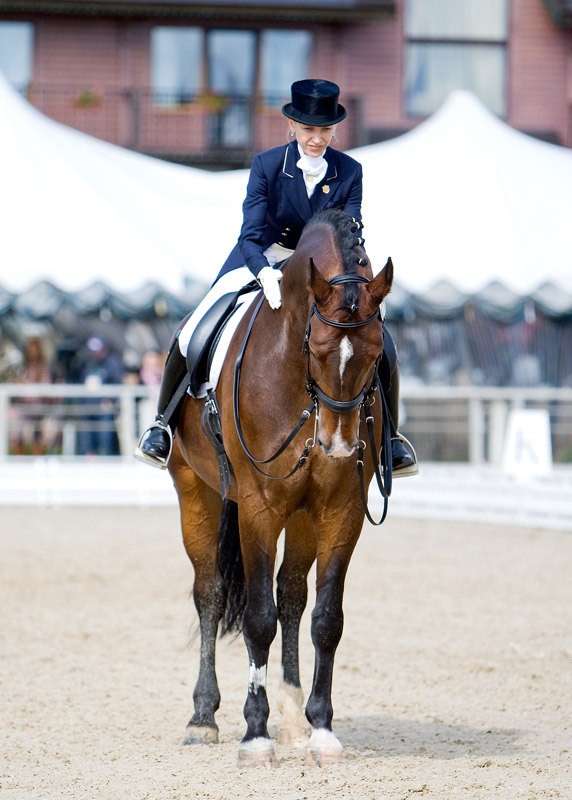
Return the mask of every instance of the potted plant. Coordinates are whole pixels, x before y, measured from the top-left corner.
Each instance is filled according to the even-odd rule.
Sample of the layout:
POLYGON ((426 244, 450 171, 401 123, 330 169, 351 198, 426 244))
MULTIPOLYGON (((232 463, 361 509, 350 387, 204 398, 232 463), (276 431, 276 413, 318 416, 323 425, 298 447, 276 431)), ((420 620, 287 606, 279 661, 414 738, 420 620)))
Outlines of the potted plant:
POLYGON ((75 98, 74 103, 75 106, 81 108, 92 108, 101 105, 102 100, 102 96, 89 88, 84 88, 79 91, 75 98))

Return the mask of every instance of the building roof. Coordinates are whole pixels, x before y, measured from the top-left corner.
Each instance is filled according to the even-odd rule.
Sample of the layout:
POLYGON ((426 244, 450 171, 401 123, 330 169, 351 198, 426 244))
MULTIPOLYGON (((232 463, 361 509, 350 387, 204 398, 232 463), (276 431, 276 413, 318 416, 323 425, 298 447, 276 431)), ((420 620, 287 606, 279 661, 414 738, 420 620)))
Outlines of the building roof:
POLYGON ((140 17, 163 17, 187 19, 200 17, 233 20, 251 20, 271 16, 273 20, 284 21, 290 20, 324 22, 354 22, 394 15, 396 5, 395 0, 243 0, 145 0, 0 0, 0 13, 29 13, 140 17))

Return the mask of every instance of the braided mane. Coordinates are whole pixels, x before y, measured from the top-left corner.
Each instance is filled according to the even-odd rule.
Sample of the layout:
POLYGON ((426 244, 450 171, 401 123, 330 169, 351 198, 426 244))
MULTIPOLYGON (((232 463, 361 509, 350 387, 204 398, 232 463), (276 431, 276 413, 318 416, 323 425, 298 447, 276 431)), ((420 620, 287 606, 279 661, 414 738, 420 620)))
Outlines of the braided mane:
MULTIPOLYGON (((355 220, 345 212, 338 209, 333 208, 320 211, 307 222, 305 229, 325 224, 332 228, 334 232, 341 251, 343 272, 349 274, 356 274, 358 258, 355 249, 358 243, 355 220)), ((357 306, 359 295, 359 284, 349 283, 344 286, 344 307, 353 311, 357 306)))

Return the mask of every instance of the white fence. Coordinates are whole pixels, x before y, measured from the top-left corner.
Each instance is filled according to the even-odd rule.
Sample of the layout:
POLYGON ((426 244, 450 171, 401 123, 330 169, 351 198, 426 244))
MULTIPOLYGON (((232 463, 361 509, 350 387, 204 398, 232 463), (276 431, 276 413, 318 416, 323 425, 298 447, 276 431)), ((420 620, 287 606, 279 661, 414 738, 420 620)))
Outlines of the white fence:
POLYGON ((555 462, 572 462, 572 388, 554 388, 544 387, 524 388, 508 387, 406 386, 402 385, 401 396, 405 412, 402 416, 401 428, 413 440, 422 460, 434 462, 467 462, 473 465, 490 464, 497 467, 502 461, 509 411, 519 409, 544 409, 549 413, 552 455, 555 462))
POLYGON ((103 443, 101 452, 95 449, 95 455, 117 455, 130 459, 140 431, 154 418, 154 400, 149 388, 137 385, 115 385, 94 387, 66 384, 0 384, 0 457, 10 454, 57 455, 73 456, 91 454, 91 449, 82 448, 82 440, 96 438, 103 443))
MULTIPOLYGON (((498 388, 402 386, 401 396, 403 405, 401 428, 415 443, 421 460, 435 462, 465 462, 475 465, 500 464, 509 410, 525 408, 543 408, 549 412, 552 450, 555 462, 572 462, 572 388, 498 388)), ((96 453, 130 460, 139 434, 154 417, 155 397, 147 387, 127 385, 108 386, 92 389, 77 385, 54 385, 0 384, 0 457, 17 454, 80 456, 93 452, 81 444, 94 433, 105 443, 116 442, 112 450, 96 453)))

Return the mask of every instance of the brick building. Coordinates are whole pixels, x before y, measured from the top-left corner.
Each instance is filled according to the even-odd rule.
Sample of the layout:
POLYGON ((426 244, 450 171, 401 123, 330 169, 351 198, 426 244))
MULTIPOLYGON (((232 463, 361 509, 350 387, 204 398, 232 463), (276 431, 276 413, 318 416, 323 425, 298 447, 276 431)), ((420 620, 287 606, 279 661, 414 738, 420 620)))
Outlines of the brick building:
POLYGON ((248 166, 253 153, 285 140, 286 128, 280 109, 293 79, 319 75, 338 82, 352 114, 338 130, 338 147, 346 148, 389 138, 418 124, 439 106, 452 88, 472 89, 496 114, 518 129, 572 148, 572 0, 391 0, 191 0, 0 0, 0 70, 34 105, 53 118, 123 146, 184 162, 221 166, 248 166))

